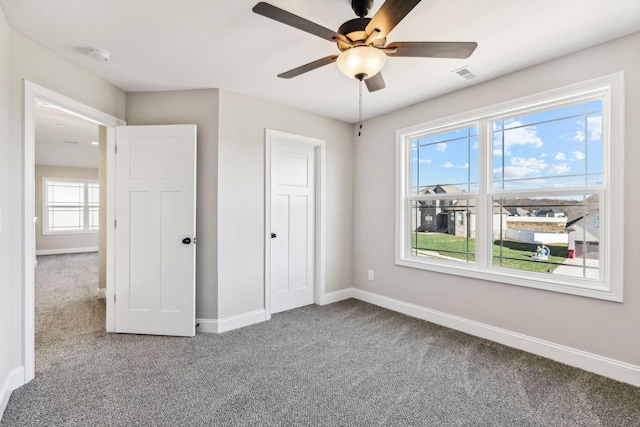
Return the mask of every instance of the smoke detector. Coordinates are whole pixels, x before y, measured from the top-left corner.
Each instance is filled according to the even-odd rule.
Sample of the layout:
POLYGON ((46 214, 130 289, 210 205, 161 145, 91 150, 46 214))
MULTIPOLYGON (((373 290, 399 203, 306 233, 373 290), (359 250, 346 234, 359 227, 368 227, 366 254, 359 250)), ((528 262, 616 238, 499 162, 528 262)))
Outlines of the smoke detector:
POLYGON ((94 48, 90 48, 88 53, 90 57, 97 61, 104 62, 109 61, 110 59, 110 53, 107 51, 102 49, 94 48))

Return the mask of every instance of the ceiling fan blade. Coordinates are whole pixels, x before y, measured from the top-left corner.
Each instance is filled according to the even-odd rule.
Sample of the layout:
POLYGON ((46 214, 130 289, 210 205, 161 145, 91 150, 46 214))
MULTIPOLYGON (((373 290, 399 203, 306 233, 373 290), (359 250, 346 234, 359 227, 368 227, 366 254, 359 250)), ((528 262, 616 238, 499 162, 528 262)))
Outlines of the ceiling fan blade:
POLYGON ((380 35, 377 37, 386 37, 395 27, 421 0, 386 0, 384 3, 373 17, 366 27, 366 33, 370 34, 376 29, 380 30, 380 35))
POLYGON ((281 78, 289 79, 318 68, 335 62, 338 56, 339 55, 331 55, 326 57, 325 57, 301 66, 280 74, 277 76, 281 78))
POLYGON ((386 86, 385 82, 380 71, 378 73, 371 77, 372 78, 365 79, 365 83, 369 92, 374 92, 385 88, 386 86))
POLYGON ((333 42, 337 39, 346 39, 343 35, 339 34, 334 31, 279 8, 265 2, 259 2, 252 8, 253 12, 301 30, 311 34, 333 42))
POLYGON ((386 52, 389 56, 412 57, 447 58, 453 58, 464 59, 469 57, 477 47, 477 43, 473 42, 395 42, 387 45, 385 49, 396 49, 395 52, 386 52))

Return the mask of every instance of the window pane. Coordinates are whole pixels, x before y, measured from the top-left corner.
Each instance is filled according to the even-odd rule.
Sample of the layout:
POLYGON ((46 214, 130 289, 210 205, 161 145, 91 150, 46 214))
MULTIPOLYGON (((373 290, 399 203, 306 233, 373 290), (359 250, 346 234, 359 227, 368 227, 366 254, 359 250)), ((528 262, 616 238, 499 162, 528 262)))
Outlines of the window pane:
POLYGON ((493 123, 493 189, 523 189, 584 186, 589 185, 602 185, 602 116, 600 110, 587 115, 588 109, 595 109, 601 101, 580 104, 518 117, 509 118, 493 123))
POLYGON ((84 213, 83 208, 58 208, 54 207, 49 209, 49 215, 48 222, 50 231, 73 231, 82 230, 84 227, 84 213))
POLYGON ((84 183, 48 182, 48 199, 49 205, 82 206, 84 203, 84 183))
POLYGON ((466 262, 475 262, 476 204, 475 199, 449 200, 431 199, 411 201, 412 227, 412 254, 419 257, 434 258, 466 262))
POLYGON ((442 133, 423 136, 412 141, 411 158, 411 185, 413 194, 418 194, 429 188, 433 188, 437 186, 454 186, 463 191, 477 191, 478 173, 478 141, 477 126, 473 126, 442 133))
POLYGON ((599 279, 599 247, 601 236, 599 194, 582 194, 569 196, 494 198, 494 206, 498 204, 509 214, 506 218, 499 218, 494 214, 494 231, 496 227, 496 221, 501 221, 503 232, 494 237, 493 254, 493 265, 512 269, 574 277, 599 279))
POLYGON ((46 199, 44 216, 47 220, 47 231, 56 232, 98 231, 99 223, 99 184, 82 181, 69 182, 52 179, 46 179, 46 199))
POLYGON ((99 209, 97 208, 93 208, 93 207, 89 209, 89 229, 92 230, 98 230, 99 228, 99 209))
POLYGON ((89 206, 98 206, 99 202, 99 184, 89 183, 88 186, 88 202, 89 206))

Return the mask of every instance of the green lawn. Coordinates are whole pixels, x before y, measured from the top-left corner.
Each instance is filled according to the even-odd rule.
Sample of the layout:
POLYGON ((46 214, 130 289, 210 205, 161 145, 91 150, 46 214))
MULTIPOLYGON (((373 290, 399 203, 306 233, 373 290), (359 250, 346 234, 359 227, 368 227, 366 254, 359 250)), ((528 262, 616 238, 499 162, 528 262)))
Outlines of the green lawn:
MULTIPOLYGON (((535 261, 531 257, 535 252, 538 245, 515 241, 503 240, 500 247, 500 240, 495 240, 493 248, 493 265, 520 270, 539 272, 548 272, 553 270, 566 259, 566 245, 547 245, 551 251, 548 261, 535 261)), ((475 240, 443 233, 413 233, 413 249, 435 252, 441 256, 459 259, 471 262, 475 262, 475 240)))

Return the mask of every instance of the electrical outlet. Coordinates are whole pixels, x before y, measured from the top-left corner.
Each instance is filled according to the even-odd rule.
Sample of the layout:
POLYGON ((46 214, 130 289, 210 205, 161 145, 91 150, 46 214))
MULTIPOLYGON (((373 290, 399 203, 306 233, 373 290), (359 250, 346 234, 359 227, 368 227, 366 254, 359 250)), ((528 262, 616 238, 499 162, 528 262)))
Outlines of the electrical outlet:
POLYGON ((374 271, 372 270, 368 270, 368 280, 372 281, 373 279, 374 281, 374 271))

